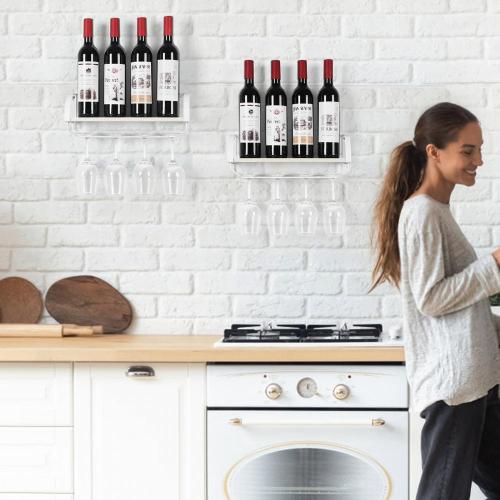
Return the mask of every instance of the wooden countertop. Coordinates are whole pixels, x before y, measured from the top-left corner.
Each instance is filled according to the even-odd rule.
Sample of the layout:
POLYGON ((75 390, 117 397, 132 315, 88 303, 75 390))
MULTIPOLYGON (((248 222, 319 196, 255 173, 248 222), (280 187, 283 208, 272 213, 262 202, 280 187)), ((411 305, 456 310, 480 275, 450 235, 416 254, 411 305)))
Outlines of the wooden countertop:
POLYGON ((369 361, 392 362, 404 362, 404 350, 402 346, 346 346, 291 348, 265 348, 261 346, 253 348, 214 348, 213 345, 221 336, 179 335, 180 336, 116 334, 99 336, 92 338, 77 337, 55 338, 0 338, 0 362, 72 362, 227 362, 365 362, 369 361))

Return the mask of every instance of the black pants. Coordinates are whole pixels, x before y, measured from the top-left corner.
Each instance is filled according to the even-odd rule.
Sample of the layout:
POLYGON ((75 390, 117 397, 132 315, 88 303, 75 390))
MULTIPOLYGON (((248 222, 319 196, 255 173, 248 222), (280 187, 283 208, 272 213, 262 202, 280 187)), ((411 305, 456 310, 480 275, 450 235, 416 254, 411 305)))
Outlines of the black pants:
POLYGON ((489 391, 487 395, 477 400, 452 407, 440 400, 424 409, 420 414, 425 421, 421 436, 422 474, 418 489, 416 500, 469 500, 473 480, 489 500, 500 500, 500 404, 497 385, 489 391))

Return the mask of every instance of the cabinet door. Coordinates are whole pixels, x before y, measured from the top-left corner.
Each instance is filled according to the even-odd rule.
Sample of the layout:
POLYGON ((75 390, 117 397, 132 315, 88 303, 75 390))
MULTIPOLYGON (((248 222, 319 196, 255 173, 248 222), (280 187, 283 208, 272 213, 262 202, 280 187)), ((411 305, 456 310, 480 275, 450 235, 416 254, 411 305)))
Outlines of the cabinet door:
POLYGON ((77 363, 75 370, 75 500, 136 500, 141 497, 150 500, 191 500, 204 498, 204 455, 205 365, 169 364, 150 364, 145 367, 138 367, 132 364, 83 364, 77 363))

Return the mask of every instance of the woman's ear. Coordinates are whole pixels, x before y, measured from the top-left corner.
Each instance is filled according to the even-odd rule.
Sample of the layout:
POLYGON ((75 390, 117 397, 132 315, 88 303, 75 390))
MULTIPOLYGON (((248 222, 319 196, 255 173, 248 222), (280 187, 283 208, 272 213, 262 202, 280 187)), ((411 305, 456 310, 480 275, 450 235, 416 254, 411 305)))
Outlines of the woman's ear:
POLYGON ((432 144, 428 144, 426 147, 426 151, 427 157, 432 159, 436 161, 439 160, 439 152, 438 148, 434 145, 432 144))

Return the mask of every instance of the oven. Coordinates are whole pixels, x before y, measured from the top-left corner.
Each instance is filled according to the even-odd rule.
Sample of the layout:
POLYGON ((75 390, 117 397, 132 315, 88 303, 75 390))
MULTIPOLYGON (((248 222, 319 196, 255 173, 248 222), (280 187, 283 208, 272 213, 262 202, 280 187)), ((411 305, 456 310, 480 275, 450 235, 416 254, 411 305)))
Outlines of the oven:
POLYGON ((404 366, 400 364, 212 364, 207 367, 207 500, 408 500, 408 393, 404 366))

